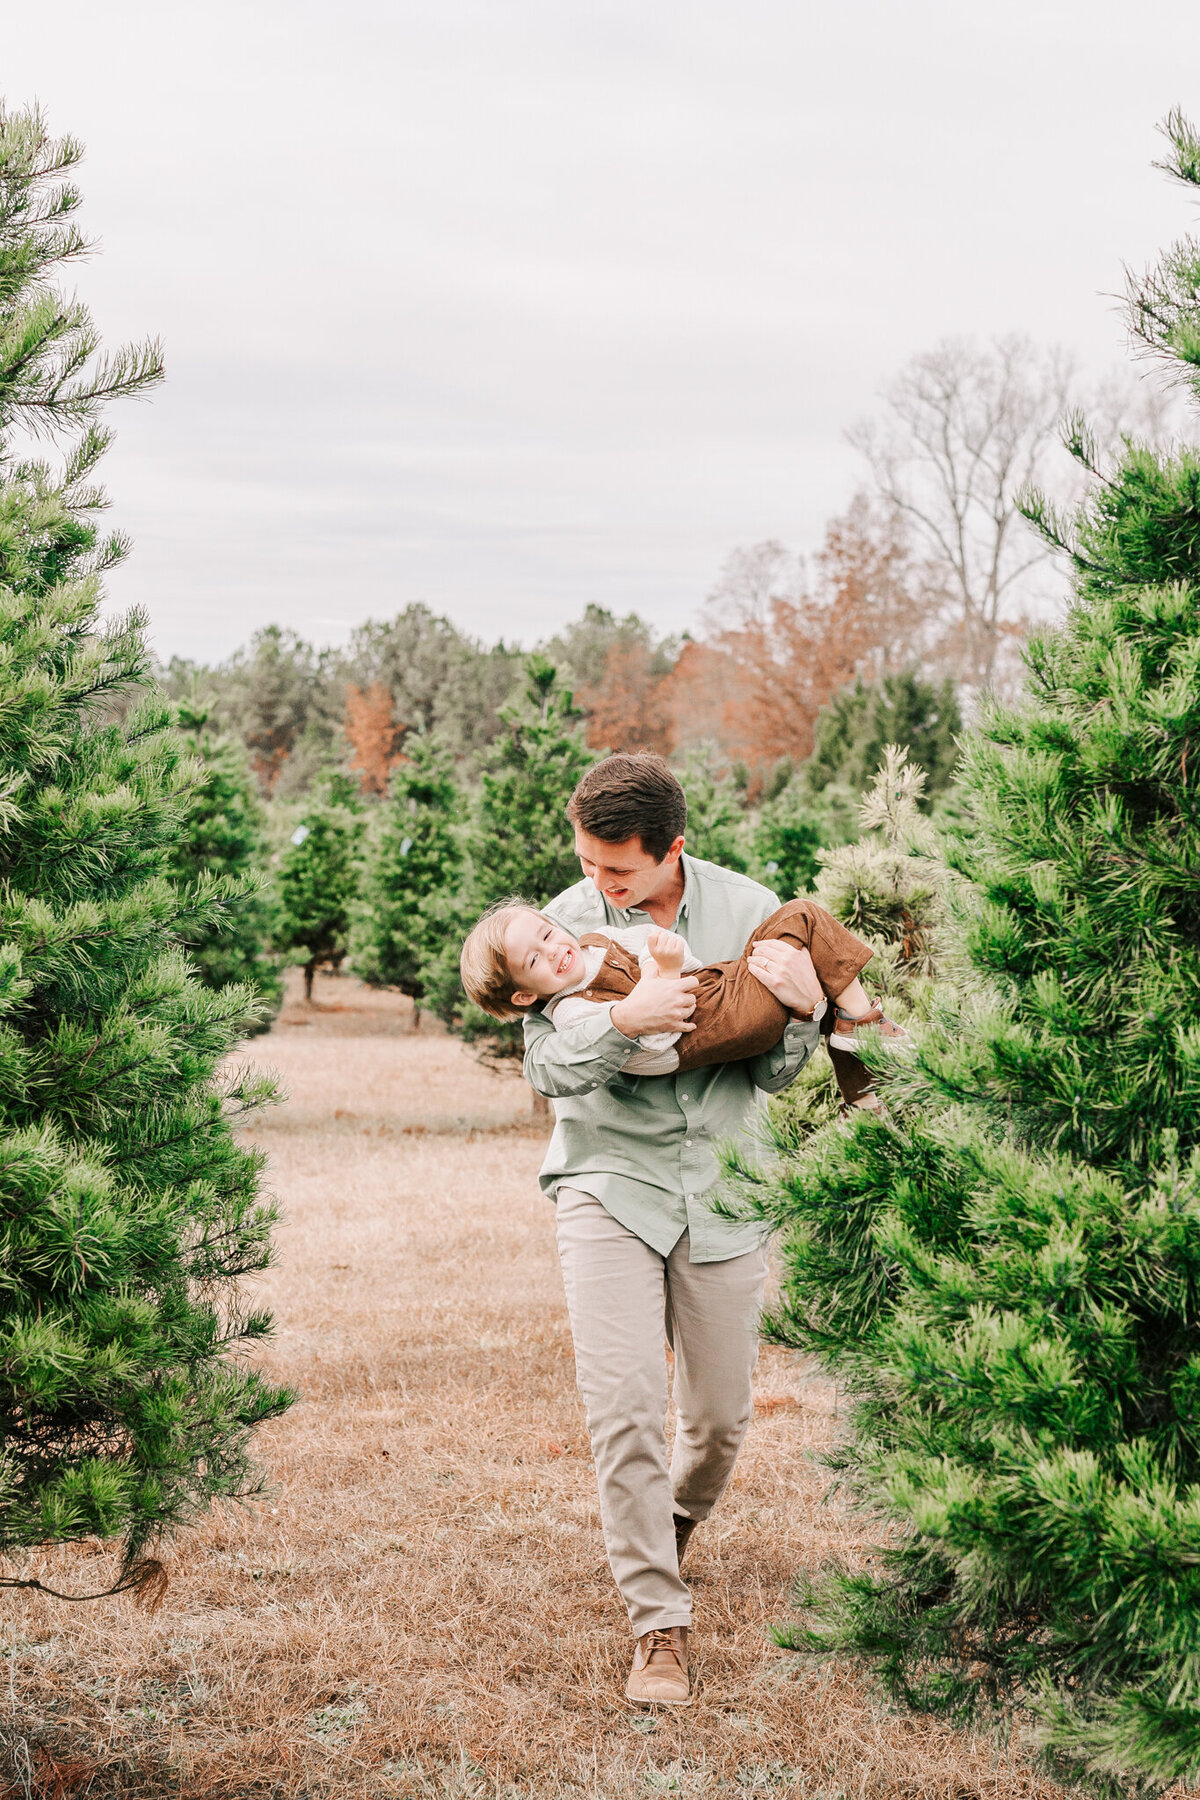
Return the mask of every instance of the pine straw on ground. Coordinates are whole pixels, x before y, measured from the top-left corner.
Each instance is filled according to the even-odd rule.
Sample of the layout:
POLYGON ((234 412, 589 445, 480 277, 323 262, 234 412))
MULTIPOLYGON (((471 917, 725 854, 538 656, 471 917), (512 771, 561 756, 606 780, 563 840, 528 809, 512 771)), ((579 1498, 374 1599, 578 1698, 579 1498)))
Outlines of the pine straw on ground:
MULTIPOLYGON (((844 1670, 814 1675, 768 1640, 796 1572, 855 1549, 855 1528, 823 1495, 824 1476, 808 1455, 836 1431, 833 1390, 778 1350, 762 1354, 757 1414, 729 1496, 692 1542, 697 1700, 688 1712, 645 1715, 622 1699, 630 1639, 604 1557, 547 1204, 535 1186, 544 1141, 519 1078, 484 1071, 465 1047, 426 1025, 415 1034, 408 1003, 325 978, 310 1009, 293 992, 279 1024, 245 1054, 279 1070, 291 1098, 248 1134, 266 1147, 287 1218, 266 1290, 279 1322, 270 1365, 302 1390, 302 1401, 259 1439, 275 1490, 262 1507, 222 1510, 167 1550, 172 1584, 160 1612, 149 1616, 124 1599, 74 1608, 39 1597, 6 1596, 8 1692, 0 1685, 0 1720, 12 1795, 181 1797, 458 1796, 640 1800, 657 1793, 861 1800, 1048 1800, 1054 1791, 990 1742, 889 1714, 844 1670)), ((81 1590, 103 1585, 112 1560, 86 1548, 31 1560, 25 1572, 81 1590)))

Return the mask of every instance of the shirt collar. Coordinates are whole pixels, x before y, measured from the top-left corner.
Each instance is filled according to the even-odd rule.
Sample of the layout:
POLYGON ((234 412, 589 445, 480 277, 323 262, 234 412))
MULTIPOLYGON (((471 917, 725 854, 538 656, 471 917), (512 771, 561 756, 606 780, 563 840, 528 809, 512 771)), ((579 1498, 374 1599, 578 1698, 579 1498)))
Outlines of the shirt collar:
POLYGON ((684 917, 689 913, 692 894, 693 882, 689 859, 684 852, 680 860, 683 873, 684 887, 678 910, 677 917, 684 917))

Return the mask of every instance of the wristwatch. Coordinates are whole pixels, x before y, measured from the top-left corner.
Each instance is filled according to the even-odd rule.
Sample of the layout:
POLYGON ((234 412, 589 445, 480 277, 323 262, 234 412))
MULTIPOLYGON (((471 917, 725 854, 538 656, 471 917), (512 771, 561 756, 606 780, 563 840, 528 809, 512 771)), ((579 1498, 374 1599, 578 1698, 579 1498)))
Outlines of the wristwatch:
POLYGON ((796 1009, 792 1009, 792 1017, 798 1022, 806 1022, 819 1023, 824 1017, 828 1004, 827 998, 823 995, 815 1004, 810 1012, 806 1013, 800 1012, 796 1009))

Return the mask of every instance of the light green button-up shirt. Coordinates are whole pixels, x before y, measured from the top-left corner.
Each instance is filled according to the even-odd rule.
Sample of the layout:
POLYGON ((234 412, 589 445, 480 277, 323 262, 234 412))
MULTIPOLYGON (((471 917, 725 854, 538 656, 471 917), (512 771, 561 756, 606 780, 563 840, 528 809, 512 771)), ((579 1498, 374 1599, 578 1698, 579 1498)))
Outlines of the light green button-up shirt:
MULTIPOLYGON (((612 1026, 607 1005, 588 1019, 559 1032, 537 1011, 525 1018, 524 1074, 534 1088, 553 1100, 557 1124, 539 1177, 544 1191, 553 1196, 559 1184, 576 1187, 598 1199, 612 1216, 665 1256, 687 1229, 692 1262, 716 1262, 743 1254, 762 1240, 759 1224, 720 1219, 705 1200, 718 1175, 715 1145, 745 1134, 766 1094, 778 1092, 793 1081, 820 1041, 817 1024, 792 1020, 778 1045, 755 1059, 662 1076, 627 1077, 622 1067, 638 1045, 612 1026)), ((673 928, 704 963, 739 957, 751 933, 780 905, 774 893, 746 877, 684 854, 684 894, 673 928)), ((572 934, 645 923, 650 916, 641 908, 613 909, 590 880, 584 879, 542 909, 572 934)))

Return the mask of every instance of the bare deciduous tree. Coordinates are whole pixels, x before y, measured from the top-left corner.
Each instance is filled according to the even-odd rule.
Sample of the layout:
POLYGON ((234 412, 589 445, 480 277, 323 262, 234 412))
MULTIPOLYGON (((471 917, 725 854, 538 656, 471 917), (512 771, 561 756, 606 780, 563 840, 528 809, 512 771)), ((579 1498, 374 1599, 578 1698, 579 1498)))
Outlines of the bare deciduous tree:
POLYGON ((1039 478, 1045 452, 1055 442, 1058 424, 1070 402, 1076 370, 1063 351, 1041 349, 1023 336, 1008 336, 985 346, 954 338, 913 359, 884 393, 884 417, 855 427, 849 437, 869 463, 882 500, 905 522, 928 561, 930 583, 947 595, 946 647, 962 681, 980 690, 994 685, 1002 643, 1021 633, 1035 589, 1031 571, 1049 554, 1018 514, 1015 500, 1023 487, 1039 478))
POLYGON ((1166 453, 1172 444, 1189 434, 1190 425, 1186 396, 1177 388, 1166 386, 1155 370, 1139 376, 1120 366, 1101 376, 1084 396, 1080 409, 1089 433, 1102 454, 1118 454, 1123 440, 1132 440, 1166 453))
POLYGON ((913 568, 894 514, 882 517, 861 494, 844 515, 831 521, 810 573, 804 561, 775 539, 733 551, 725 561, 703 616, 704 639, 686 644, 666 685, 676 749, 713 741, 750 771, 751 789, 781 760, 801 761, 812 752, 815 721, 823 705, 859 675, 874 676, 918 665, 923 659, 929 613, 941 596, 926 594, 913 568))
POLYGON ((707 600, 701 624, 707 636, 715 636, 750 619, 763 617, 773 602, 799 603, 808 596, 809 584, 804 558, 772 538, 754 545, 736 548, 726 557, 707 600))

